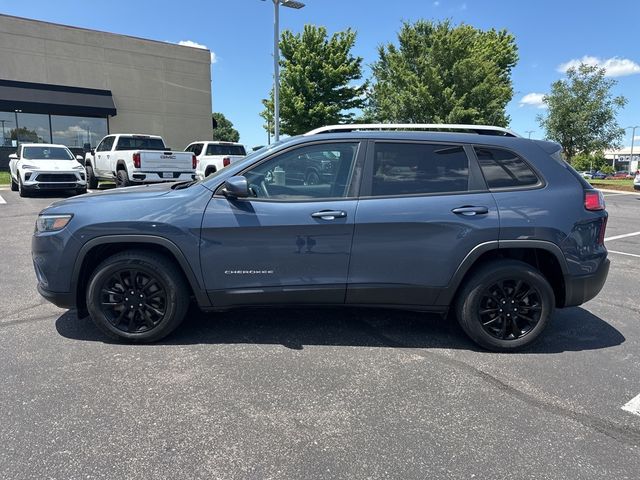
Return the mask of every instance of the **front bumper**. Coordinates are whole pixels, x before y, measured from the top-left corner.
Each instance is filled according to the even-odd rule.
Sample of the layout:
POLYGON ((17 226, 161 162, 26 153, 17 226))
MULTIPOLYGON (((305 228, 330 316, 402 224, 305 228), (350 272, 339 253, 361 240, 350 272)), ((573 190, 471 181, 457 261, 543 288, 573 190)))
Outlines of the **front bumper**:
POLYGON ((52 190, 61 189, 59 190, 85 188, 86 186, 86 176, 84 172, 75 170, 63 171, 58 170, 54 171, 33 170, 22 172, 22 184, 23 188, 31 190, 52 190))
POLYGON ((41 296, 43 297, 48 301, 60 308, 70 309, 75 307, 75 297, 72 293, 68 292, 54 292, 47 290, 40 285, 42 284, 38 284, 37 289, 41 296))
POLYGON ((592 299, 600 292, 604 285, 608 275, 610 264, 610 260, 605 258, 596 272, 592 274, 579 276, 569 275, 564 275, 565 287, 565 301, 563 307, 578 306, 592 299))

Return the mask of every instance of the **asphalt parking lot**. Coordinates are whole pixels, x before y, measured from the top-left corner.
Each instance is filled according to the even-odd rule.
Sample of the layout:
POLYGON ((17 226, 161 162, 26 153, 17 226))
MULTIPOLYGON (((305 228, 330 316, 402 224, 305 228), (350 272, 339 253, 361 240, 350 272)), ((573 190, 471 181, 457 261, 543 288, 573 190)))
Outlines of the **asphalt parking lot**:
POLYGON ((500 478, 636 479, 640 470, 640 418, 628 403, 640 394, 640 194, 606 194, 609 217, 607 235, 612 265, 606 286, 598 297, 581 307, 557 311, 542 340, 528 351, 516 354, 498 354, 477 350, 456 325, 432 315, 378 310, 253 310, 206 316, 194 310, 176 333, 157 345, 135 346, 107 341, 88 320, 47 303, 38 294, 30 257, 30 239, 37 213, 55 197, 19 198, 15 192, 0 189, 0 244, 4 248, 0 269, 0 446, 0 479, 145 478, 500 478))

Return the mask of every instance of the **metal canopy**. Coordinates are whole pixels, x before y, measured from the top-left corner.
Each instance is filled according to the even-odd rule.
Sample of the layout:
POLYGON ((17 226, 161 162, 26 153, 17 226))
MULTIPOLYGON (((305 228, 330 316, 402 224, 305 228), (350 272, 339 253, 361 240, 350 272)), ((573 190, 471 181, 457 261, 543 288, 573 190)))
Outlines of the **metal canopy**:
POLYGON ((111 91, 58 85, 7 80, 0 80, 0 111, 33 113, 100 117, 113 116, 117 114, 111 91))

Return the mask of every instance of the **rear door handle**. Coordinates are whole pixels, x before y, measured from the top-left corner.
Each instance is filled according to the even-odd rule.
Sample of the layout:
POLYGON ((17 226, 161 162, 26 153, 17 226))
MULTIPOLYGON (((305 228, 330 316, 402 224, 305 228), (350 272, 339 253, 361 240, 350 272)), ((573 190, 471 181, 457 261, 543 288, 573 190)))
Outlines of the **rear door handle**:
POLYGON ((343 218, 347 216, 347 214, 345 211, 331 210, 325 210, 317 212, 311 214, 311 218, 319 218, 325 220, 334 220, 337 218, 343 218))
POLYGON ((452 211, 453 213, 468 216, 472 216, 480 214, 487 214, 489 211, 486 206, 461 206, 463 207, 454 208, 452 211))

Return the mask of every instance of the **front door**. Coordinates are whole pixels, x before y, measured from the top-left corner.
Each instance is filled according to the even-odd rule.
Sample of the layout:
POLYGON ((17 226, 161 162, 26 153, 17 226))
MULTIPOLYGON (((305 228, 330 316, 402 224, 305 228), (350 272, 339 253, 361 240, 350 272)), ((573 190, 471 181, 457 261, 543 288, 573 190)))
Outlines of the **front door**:
POLYGON ((214 306, 253 304, 335 304, 344 303, 346 283, 357 202, 357 186, 362 168, 356 168, 364 159, 364 153, 358 141, 340 142, 333 141, 294 147, 282 153, 278 153, 243 172, 249 183, 253 196, 245 199, 229 199, 220 194, 214 195, 205 212, 202 228, 201 261, 206 287, 214 306), (315 163, 327 166, 321 181, 313 184, 300 183, 297 173, 301 165, 307 166, 315 163))
POLYGON ((493 196, 487 190, 479 168, 472 154, 469 158, 463 146, 452 144, 413 142, 376 142, 370 146, 357 213, 348 284, 347 303, 430 306, 435 305, 439 294, 448 284, 465 256, 479 243, 498 240, 499 230, 498 212, 493 196))

